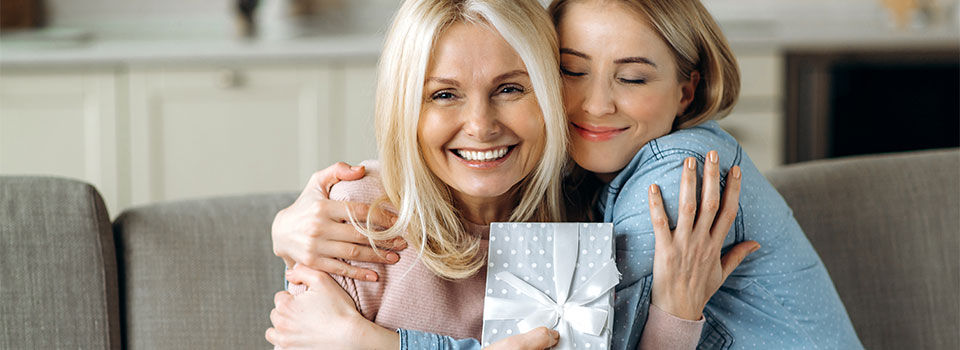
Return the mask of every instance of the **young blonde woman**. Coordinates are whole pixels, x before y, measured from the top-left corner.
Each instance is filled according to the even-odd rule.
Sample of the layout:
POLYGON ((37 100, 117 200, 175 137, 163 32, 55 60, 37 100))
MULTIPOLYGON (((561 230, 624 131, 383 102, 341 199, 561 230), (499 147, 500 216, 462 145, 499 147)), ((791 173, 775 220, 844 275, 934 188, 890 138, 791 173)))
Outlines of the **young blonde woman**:
MULTIPOLYGON (((557 44, 550 19, 536 1, 461 1, 417 0, 403 2, 386 41, 380 68, 376 122, 381 164, 367 163, 370 177, 330 187, 330 180, 316 177, 293 206, 279 213, 274 227, 275 249, 290 264, 301 263, 288 274, 289 281, 306 283, 307 291, 279 292, 266 338, 279 347, 393 348, 476 347, 481 325, 487 224, 493 221, 559 221, 564 220, 560 181, 565 160, 567 125, 562 109, 557 44), (319 198, 329 190, 333 198, 369 203, 381 198, 396 211, 396 221, 363 227, 364 243, 393 241, 400 236, 412 247, 387 260, 400 262, 389 265, 360 263, 320 266, 345 275, 344 266, 363 267, 380 282, 329 277, 302 265, 324 265, 308 254, 287 253, 283 239, 321 234, 332 235, 331 222, 345 229, 350 215, 335 217, 330 208, 341 208, 319 198)), ((675 296, 700 296, 689 306, 681 299, 672 304, 693 308, 706 302, 751 247, 746 242, 722 261, 718 249, 736 214, 737 180, 731 179, 723 207, 714 226, 719 204, 719 170, 716 162, 706 163, 705 208, 698 223, 679 226, 675 232, 663 231, 664 240, 676 237, 687 245, 677 245, 673 257, 693 278, 662 288, 675 296), (691 246, 710 254, 684 254, 691 246)), ((540 329, 491 345, 507 348, 546 348, 556 343, 556 333, 540 329)), ((353 250, 352 259, 364 258, 347 235, 318 245, 307 239, 305 249, 336 251, 338 247, 353 250)), ((651 324, 686 327, 695 338, 704 322, 676 320, 667 309, 658 320, 651 315, 651 324)), ((629 263, 636 239, 617 236, 625 245, 618 248, 618 264, 629 263)), ((639 338, 640 329, 615 330, 614 346, 626 346, 624 339, 639 338)), ((645 339, 670 338, 667 332, 651 332, 645 339)), ((692 168, 684 178, 691 189, 696 183, 692 168)))
MULTIPOLYGON (((792 215, 791 210, 744 153, 738 143, 712 120, 728 115, 738 96, 739 78, 736 60, 716 23, 698 0, 636 0, 598 1, 557 0, 549 7, 561 40, 561 68, 564 78, 565 108, 572 133, 572 159, 590 174, 581 177, 583 187, 601 188, 598 196, 584 198, 585 203, 595 203, 602 209, 604 221, 614 222, 617 233, 640 239, 659 256, 665 243, 653 234, 669 227, 641 211, 647 207, 643 192, 660 190, 669 205, 695 192, 682 190, 675 180, 685 168, 697 167, 697 163, 722 161, 721 168, 742 167, 742 190, 736 223, 723 244, 725 248, 746 240, 756 240, 764 250, 744 261, 703 308, 695 307, 676 316, 687 318, 705 316, 706 323, 699 347, 728 349, 795 348, 856 349, 862 347, 825 268, 792 215)), ((628 305, 636 316, 618 320, 620 326, 642 327, 648 299, 654 305, 668 307, 672 301, 660 300, 658 279, 676 277, 663 273, 652 261, 653 251, 637 252, 639 275, 623 277, 638 282, 629 295, 639 297, 628 305)), ((668 215, 674 217, 680 208, 668 205, 668 215)))

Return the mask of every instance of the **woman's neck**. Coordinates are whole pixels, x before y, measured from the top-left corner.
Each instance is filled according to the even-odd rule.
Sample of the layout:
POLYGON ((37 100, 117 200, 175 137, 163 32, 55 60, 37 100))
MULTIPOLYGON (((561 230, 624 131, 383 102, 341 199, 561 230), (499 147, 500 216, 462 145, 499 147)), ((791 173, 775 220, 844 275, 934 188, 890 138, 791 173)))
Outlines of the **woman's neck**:
POLYGON ((457 206, 464 219, 472 223, 480 225, 488 225, 492 222, 504 221, 508 221, 513 210, 518 204, 516 199, 517 197, 512 190, 507 193, 496 197, 475 197, 459 194, 455 194, 457 206))

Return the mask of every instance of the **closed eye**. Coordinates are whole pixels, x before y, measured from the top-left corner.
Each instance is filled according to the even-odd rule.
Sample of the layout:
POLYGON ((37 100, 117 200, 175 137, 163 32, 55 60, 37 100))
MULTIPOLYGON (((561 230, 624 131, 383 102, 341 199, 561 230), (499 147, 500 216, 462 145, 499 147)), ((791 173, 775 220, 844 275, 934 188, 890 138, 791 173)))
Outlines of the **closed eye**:
POLYGON ((567 69, 561 66, 561 73, 564 75, 573 77, 577 77, 585 75, 585 73, 578 72, 574 72, 567 69))
POLYGON ((646 79, 633 79, 619 78, 618 80, 624 83, 631 84, 641 85, 646 83, 646 79))

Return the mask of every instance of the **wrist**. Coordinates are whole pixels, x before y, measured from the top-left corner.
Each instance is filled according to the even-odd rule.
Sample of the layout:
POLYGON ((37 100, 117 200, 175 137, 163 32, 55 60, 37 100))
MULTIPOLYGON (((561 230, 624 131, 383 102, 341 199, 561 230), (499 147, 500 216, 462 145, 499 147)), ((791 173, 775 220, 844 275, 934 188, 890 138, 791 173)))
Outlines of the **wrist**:
POLYGON ((684 305, 680 305, 668 302, 660 302, 652 300, 650 304, 669 314, 677 318, 692 321, 699 321, 702 317, 702 313, 703 307, 696 308, 684 307, 684 305))
MULTIPOLYGON (((364 343, 360 348, 369 349, 379 349, 392 350, 400 348, 400 335, 395 331, 383 327, 372 322, 358 315, 358 319, 354 320, 352 329, 356 330, 353 339, 362 339, 364 343)), ((351 340, 351 343, 355 344, 357 343, 351 340)))

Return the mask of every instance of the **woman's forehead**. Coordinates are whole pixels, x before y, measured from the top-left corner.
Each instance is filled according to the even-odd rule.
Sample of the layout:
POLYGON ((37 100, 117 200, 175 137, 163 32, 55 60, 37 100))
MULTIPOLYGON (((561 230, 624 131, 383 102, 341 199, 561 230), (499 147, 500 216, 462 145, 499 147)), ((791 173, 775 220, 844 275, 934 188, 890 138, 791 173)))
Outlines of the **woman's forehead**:
POLYGON ((427 72, 428 77, 460 78, 485 79, 490 79, 506 73, 518 70, 525 70, 524 63, 517 53, 496 30, 487 24, 458 22, 453 24, 441 33, 435 45, 427 72))

